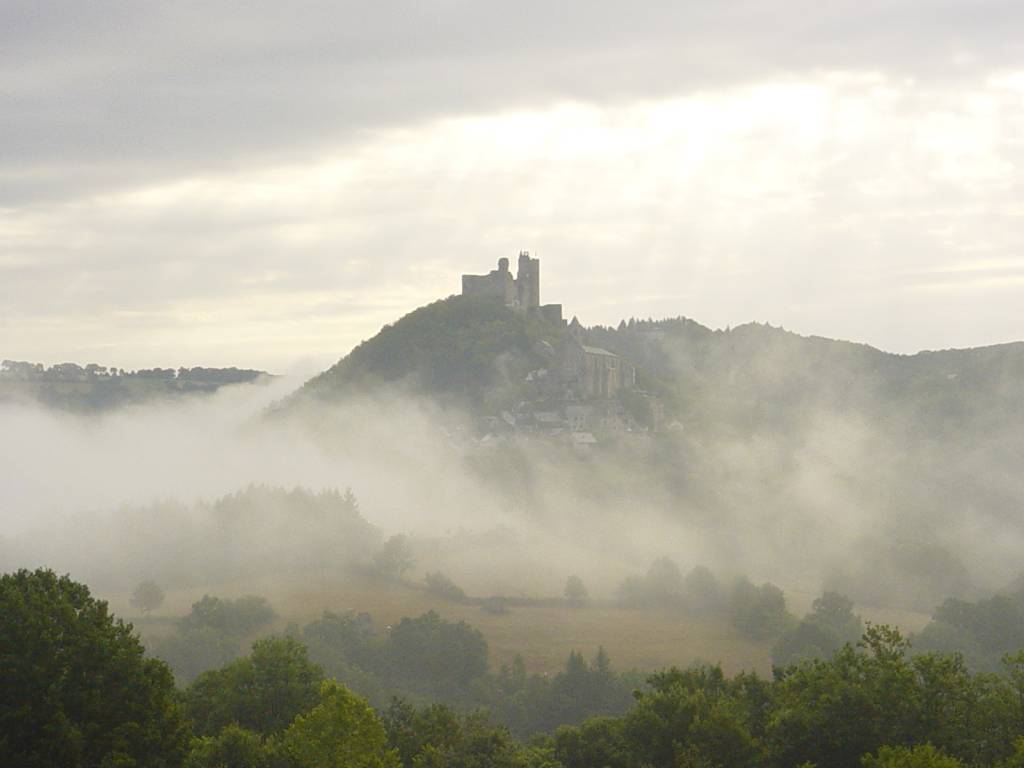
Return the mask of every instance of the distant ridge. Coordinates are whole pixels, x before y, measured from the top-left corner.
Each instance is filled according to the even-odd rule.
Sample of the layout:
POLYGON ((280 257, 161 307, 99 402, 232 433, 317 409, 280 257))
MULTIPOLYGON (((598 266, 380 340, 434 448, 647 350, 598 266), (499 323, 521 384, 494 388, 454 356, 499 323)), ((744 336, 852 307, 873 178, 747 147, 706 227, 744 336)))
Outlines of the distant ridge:
POLYGON ((162 399, 172 399, 215 392, 223 386, 267 381, 273 377, 266 372, 252 369, 191 367, 129 370, 90 363, 84 366, 73 363, 61 363, 48 367, 32 362, 4 360, 0 363, 0 402, 16 400, 36 402, 55 409, 83 412, 110 410, 127 405, 162 399))

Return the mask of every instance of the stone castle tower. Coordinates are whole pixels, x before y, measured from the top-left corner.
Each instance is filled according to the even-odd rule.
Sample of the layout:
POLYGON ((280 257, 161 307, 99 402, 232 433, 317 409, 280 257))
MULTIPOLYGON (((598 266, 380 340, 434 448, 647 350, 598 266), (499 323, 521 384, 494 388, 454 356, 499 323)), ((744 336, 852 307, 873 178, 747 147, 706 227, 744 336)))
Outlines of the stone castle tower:
POLYGON ((540 305, 540 259, 531 257, 527 251, 521 251, 518 258, 517 275, 513 278, 508 257, 499 259, 497 269, 483 275, 463 274, 462 279, 462 296, 491 296, 502 301, 506 306, 525 312, 537 312, 549 321, 563 324, 561 304, 540 305))

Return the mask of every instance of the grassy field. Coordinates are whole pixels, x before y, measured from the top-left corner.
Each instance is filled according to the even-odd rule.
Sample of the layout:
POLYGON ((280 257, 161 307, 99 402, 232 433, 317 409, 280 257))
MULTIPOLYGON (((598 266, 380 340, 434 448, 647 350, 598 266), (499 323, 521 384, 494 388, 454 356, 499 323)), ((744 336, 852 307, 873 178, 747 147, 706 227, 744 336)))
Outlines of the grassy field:
MULTIPOLYGON (((630 610, 604 605, 575 608, 551 604, 516 606, 501 616, 487 612, 478 606, 453 603, 406 584, 352 578, 328 582, 220 584, 204 590, 170 592, 159 615, 136 622, 145 635, 154 636, 172 628, 165 618, 188 613, 191 603, 207 593, 223 597, 257 594, 268 597, 280 617, 276 629, 283 629, 289 622, 306 623, 320 616, 324 610, 368 612, 373 616, 376 626, 382 630, 407 616, 416 617, 431 609, 449 620, 463 620, 482 631, 488 642, 492 667, 496 669, 521 654, 530 673, 553 673, 563 668, 570 651, 578 650, 591 658, 602 645, 617 668, 653 670, 673 665, 685 666, 695 661, 720 662, 728 673, 752 668, 764 674, 770 673, 769 649, 741 638, 727 622, 711 618, 692 618, 646 610, 630 610)), ((111 596, 113 607, 130 616, 126 596, 111 596)))
MULTIPOLYGON (((380 631, 406 617, 416 617, 432 609, 449 620, 462 620, 479 629, 489 642, 491 665, 496 670, 521 654, 530 673, 554 673, 562 668, 570 651, 577 650, 590 657, 603 645, 617 669, 654 670, 674 665, 685 666, 697 661, 720 663, 728 674, 751 669, 768 676, 771 672, 770 647, 743 639, 728 622, 716 618, 687 616, 650 610, 626 609, 604 603, 574 609, 551 600, 511 607, 506 614, 495 615, 474 604, 457 604, 431 594, 415 584, 382 581, 353 576, 342 579, 272 580, 212 585, 205 589, 170 592, 159 615, 136 621, 143 634, 152 637, 174 629, 171 617, 186 614, 192 603, 206 594, 229 598, 253 593, 267 597, 280 617, 273 630, 282 630, 291 622, 301 625, 319 617, 324 610, 369 612, 380 631)), ((856 610, 868 621, 897 625, 906 633, 919 631, 928 622, 928 615, 860 605, 856 610)), ((791 610, 801 616, 810 606, 813 594, 789 593, 791 610)), ((114 608, 122 615, 132 615, 126 595, 110 596, 114 608)))

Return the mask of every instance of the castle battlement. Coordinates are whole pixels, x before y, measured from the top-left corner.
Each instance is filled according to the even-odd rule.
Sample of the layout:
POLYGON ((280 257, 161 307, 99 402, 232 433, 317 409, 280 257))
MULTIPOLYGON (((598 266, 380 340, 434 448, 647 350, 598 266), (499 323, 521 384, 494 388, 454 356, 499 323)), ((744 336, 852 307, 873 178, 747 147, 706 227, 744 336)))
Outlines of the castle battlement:
POLYGON ((510 269, 509 258, 499 258, 497 268, 484 275, 463 274, 462 279, 462 296, 490 296, 500 300, 508 307, 525 312, 537 312, 552 322, 563 323, 561 304, 540 305, 540 259, 531 257, 527 251, 521 251, 518 258, 517 273, 513 278, 510 269))

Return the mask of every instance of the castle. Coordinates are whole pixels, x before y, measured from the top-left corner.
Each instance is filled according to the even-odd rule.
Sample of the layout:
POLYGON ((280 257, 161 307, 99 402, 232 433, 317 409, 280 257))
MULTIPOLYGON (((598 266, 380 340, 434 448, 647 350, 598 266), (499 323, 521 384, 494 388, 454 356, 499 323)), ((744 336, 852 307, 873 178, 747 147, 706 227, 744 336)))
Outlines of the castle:
POLYGON ((575 397, 586 399, 606 399, 616 397, 620 391, 636 387, 636 372, 634 367, 609 351, 583 344, 584 331, 576 319, 571 325, 565 322, 561 304, 540 305, 540 261, 524 250, 519 254, 517 276, 512 276, 508 257, 499 259, 497 269, 485 275, 463 274, 462 279, 462 295, 491 297, 518 311, 538 314, 551 324, 569 327, 564 343, 557 353, 558 362, 543 372, 552 385, 572 392, 575 397))
POLYGON ((508 257, 499 259, 497 268, 485 275, 475 275, 463 274, 462 279, 462 296, 489 296, 499 298, 507 306, 521 311, 538 313, 548 321, 559 325, 564 324, 561 304, 540 305, 540 259, 530 257, 529 252, 523 251, 519 253, 517 275, 513 278, 508 257))

